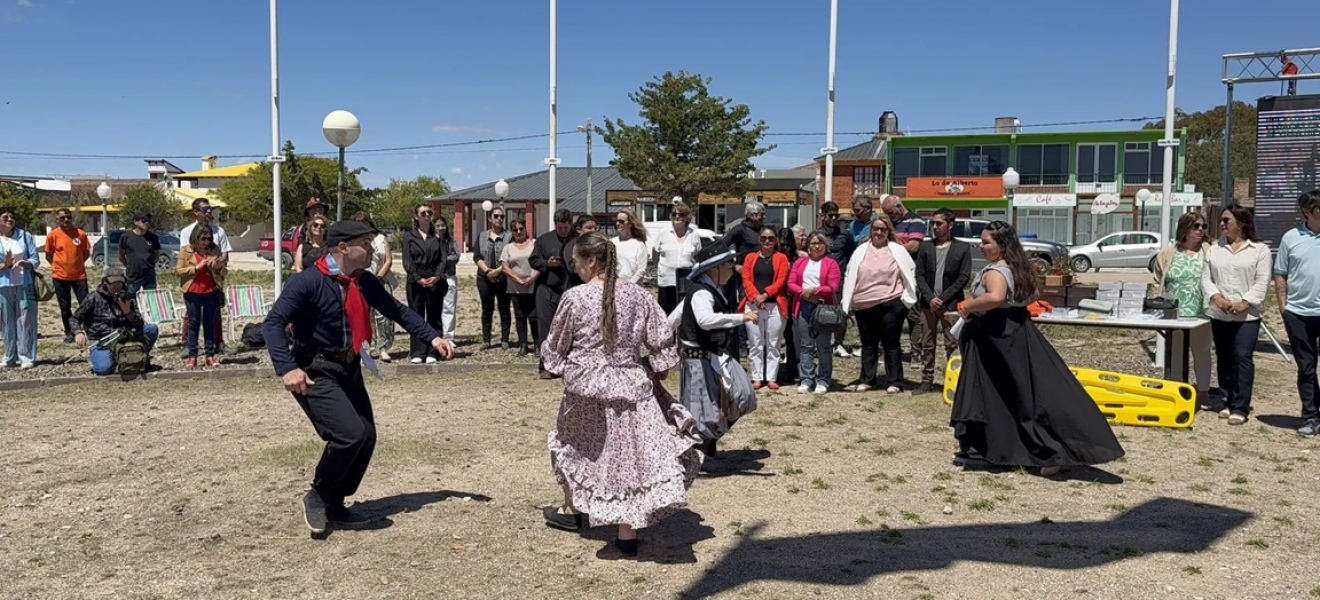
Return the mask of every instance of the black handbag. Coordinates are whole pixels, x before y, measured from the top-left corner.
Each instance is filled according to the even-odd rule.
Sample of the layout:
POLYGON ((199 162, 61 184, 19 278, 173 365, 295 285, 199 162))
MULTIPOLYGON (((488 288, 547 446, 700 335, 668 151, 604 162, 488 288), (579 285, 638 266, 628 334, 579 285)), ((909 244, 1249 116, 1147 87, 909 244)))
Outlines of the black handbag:
POLYGON ((1172 319, 1177 318, 1177 310, 1179 306, 1179 302, 1177 298, 1156 297, 1143 299, 1143 309, 1147 311, 1159 311, 1164 319, 1172 319))
POLYGON ((823 304, 816 306, 810 319, 809 328, 814 336, 823 333, 836 334, 846 330, 848 315, 841 307, 836 305, 823 304))

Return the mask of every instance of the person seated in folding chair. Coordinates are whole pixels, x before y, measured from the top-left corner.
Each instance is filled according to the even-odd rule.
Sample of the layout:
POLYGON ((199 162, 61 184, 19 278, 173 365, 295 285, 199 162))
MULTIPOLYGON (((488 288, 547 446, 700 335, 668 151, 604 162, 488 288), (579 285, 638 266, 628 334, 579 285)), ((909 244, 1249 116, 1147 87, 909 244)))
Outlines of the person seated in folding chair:
POLYGON ((92 341, 89 350, 89 360, 92 371, 98 375, 110 375, 118 369, 121 374, 146 372, 150 363, 149 355, 159 335, 157 324, 146 323, 138 307, 135 295, 126 290, 126 276, 122 269, 113 268, 107 270, 102 282, 78 309, 74 316, 75 343, 86 346, 92 341))

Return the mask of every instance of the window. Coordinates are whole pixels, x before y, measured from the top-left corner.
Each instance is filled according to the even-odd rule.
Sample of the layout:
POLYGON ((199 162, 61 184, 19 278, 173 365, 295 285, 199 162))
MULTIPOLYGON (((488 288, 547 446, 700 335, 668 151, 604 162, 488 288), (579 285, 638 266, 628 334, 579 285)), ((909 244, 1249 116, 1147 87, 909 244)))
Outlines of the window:
POLYGON ((877 195, 881 193, 881 167, 856 167, 853 172, 854 190, 854 195, 877 195))
POLYGON ((924 147, 920 149, 920 161, 919 176, 942 177, 947 176, 947 149, 944 147, 924 147))
POLYGON ((722 204, 718 205, 700 205, 696 207, 696 225, 701 228, 710 230, 719 233, 724 233, 725 225, 727 221, 727 206, 722 204))
POLYGON ((1017 169, 1020 174, 1020 185, 1067 185, 1069 176, 1069 149, 1067 144, 1039 144, 1035 145, 1018 145, 1017 150, 1017 169))
POLYGON ((1078 144, 1077 149, 1077 183, 1111 183, 1116 182, 1116 146, 1112 144, 1078 144))
POLYGON ((672 210, 672 205, 668 204, 658 204, 654 202, 639 203, 636 205, 637 215, 643 222, 668 221, 672 210))
POLYGON ((763 223, 777 228, 791 227, 797 223, 797 206, 786 204, 772 204, 766 206, 766 215, 763 223))
POLYGON ((1124 161, 1124 184, 1142 185, 1161 182, 1163 177, 1163 150, 1156 143, 1148 142, 1129 142, 1125 144, 1124 161))
POLYGON ((920 175, 920 148, 896 148, 893 153, 893 161, 891 165, 891 177, 893 185, 899 187, 906 186, 906 178, 920 175))
POLYGON ((1008 165, 1008 146, 959 146, 954 148, 954 176, 980 176, 1001 175, 1008 165))
POLYGON ((1058 208, 1056 209, 1020 209, 1016 211, 1017 229, 1023 235, 1035 234, 1038 239, 1066 244, 1071 242, 1072 208, 1058 208))

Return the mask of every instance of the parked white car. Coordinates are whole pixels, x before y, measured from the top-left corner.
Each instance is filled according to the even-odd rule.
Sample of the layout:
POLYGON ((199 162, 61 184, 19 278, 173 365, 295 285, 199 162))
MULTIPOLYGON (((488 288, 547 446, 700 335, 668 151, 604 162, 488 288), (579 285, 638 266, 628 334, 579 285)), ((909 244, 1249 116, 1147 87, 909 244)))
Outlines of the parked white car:
POLYGON ((1075 272, 1086 272, 1092 269, 1109 268, 1147 268, 1150 272, 1154 270, 1155 257, 1163 246, 1157 234, 1143 231, 1125 231, 1108 234, 1090 244, 1073 246, 1069 249, 1070 264, 1075 272))

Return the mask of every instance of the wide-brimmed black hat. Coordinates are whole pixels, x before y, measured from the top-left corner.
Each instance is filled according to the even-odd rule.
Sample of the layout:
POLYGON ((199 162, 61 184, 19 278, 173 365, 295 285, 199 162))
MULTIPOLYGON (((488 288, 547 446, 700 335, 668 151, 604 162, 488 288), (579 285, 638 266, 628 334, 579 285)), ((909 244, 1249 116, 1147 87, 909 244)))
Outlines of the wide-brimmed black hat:
POLYGON ((374 236, 379 233, 376 229, 369 226, 362 222, 351 220, 345 220, 336 222, 330 226, 326 234, 326 245, 332 248, 336 246, 340 243, 350 242, 357 239, 370 236, 374 236))
POLYGON ((726 262, 733 262, 737 253, 726 246, 716 243, 708 243, 696 252, 693 258, 694 264, 687 278, 693 280, 709 270, 726 262))

